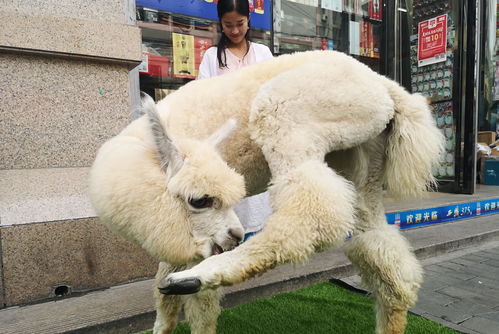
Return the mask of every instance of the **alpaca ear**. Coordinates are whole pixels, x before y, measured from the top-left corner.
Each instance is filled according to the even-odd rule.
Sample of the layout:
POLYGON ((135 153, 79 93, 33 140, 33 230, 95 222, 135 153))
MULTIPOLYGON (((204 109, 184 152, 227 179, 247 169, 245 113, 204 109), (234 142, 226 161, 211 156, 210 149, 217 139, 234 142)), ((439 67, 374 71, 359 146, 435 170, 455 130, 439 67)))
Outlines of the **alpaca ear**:
POLYGON ((154 100, 148 95, 142 92, 141 93, 141 97, 142 107, 149 121, 151 131, 158 155, 160 163, 160 167, 167 175, 169 179, 179 171, 183 164, 183 159, 182 159, 178 149, 168 135, 165 128, 162 123, 157 110, 154 100))
POLYGON ((232 132, 233 132, 237 125, 237 121, 233 118, 231 118, 225 122, 220 128, 207 139, 207 142, 215 148, 222 142, 227 138, 229 137, 232 132))

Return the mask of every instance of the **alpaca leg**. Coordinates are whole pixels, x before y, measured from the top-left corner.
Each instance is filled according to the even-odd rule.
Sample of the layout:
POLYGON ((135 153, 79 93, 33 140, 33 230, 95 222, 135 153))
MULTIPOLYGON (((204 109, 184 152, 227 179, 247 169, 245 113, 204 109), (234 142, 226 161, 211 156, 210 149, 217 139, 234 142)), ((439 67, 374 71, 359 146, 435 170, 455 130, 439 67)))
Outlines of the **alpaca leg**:
POLYGON ((384 142, 383 135, 365 144, 355 151, 351 164, 355 170, 352 176, 358 191, 358 199, 356 205, 356 231, 346 250, 347 255, 354 265, 358 268, 363 281, 375 298, 377 326, 377 334, 402 334, 405 328, 407 311, 416 302, 418 289, 422 281, 422 269, 417 259, 411 251, 408 243, 397 228, 387 224, 384 211, 383 196, 384 142))
MULTIPOLYGON (((198 282, 198 288, 203 288, 234 284, 261 273, 281 263, 303 261, 315 251, 324 249, 342 242, 353 229, 355 193, 352 184, 337 174, 322 161, 308 161, 300 165, 284 176, 275 178, 270 189, 272 207, 274 212, 269 218, 263 230, 233 251, 210 257, 188 270, 172 274, 160 283, 159 288, 163 293, 174 294, 186 293, 185 286, 192 286, 193 282, 198 282)), ((187 292, 193 293, 196 289, 187 292)))
POLYGON ((359 270, 363 282, 372 293, 375 299, 376 315, 376 334, 401 334, 405 332, 407 310, 414 305, 417 299, 417 295, 422 279, 422 269, 419 262, 411 251, 408 243, 395 226, 387 226, 383 219, 384 226, 363 232, 353 237, 346 251, 348 257, 359 270))
POLYGON ((182 296, 168 296, 160 293, 160 292, 157 288, 159 281, 175 270, 181 268, 175 268, 163 262, 160 262, 154 285, 154 296, 156 307, 156 318, 153 330, 153 334, 169 334, 173 332, 177 325, 182 303, 182 296))
POLYGON ((217 322, 219 316, 221 312, 220 301, 222 294, 220 288, 215 290, 208 290, 202 291, 189 297, 184 307, 187 321, 189 323, 192 334, 216 334, 217 322))
POLYGON ((165 295, 160 293, 158 289, 154 288, 154 294, 156 305, 156 319, 154 324, 153 333, 156 334, 169 334, 173 332, 177 325, 182 302, 182 297, 174 295, 165 295))

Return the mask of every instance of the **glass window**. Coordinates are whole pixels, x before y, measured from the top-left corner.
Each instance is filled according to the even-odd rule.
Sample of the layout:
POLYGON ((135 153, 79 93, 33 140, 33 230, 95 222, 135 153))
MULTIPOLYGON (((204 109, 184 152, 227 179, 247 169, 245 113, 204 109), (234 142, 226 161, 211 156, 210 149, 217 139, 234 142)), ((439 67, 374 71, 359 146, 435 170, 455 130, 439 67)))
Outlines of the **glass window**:
POLYGON ((499 56, 498 58, 499 46, 498 41, 499 29, 497 18, 499 15, 497 0, 486 1, 485 16, 483 28, 484 47, 483 49, 482 74, 483 78, 482 89, 483 93, 478 95, 483 99, 479 102, 478 119, 478 131, 495 131, 499 130, 497 122, 497 114, 499 95, 499 56))
POLYGON ((382 1, 378 0, 324 0, 320 2, 316 0, 281 0, 278 12, 274 14, 274 20, 279 22, 275 25, 276 49, 279 54, 318 49, 329 50, 336 50, 350 54, 368 65, 376 71, 380 72, 380 44, 382 36, 382 1))
MULTIPOLYGON (((186 83, 196 78, 201 60, 204 53, 207 49, 218 42, 220 35, 218 21, 162 11, 145 7, 137 7, 137 25, 142 29, 142 43, 143 61, 139 67, 140 81, 140 89, 150 95, 156 100, 160 100, 186 83)), ((270 44, 270 32, 252 27, 250 36, 253 41, 268 45, 270 44)))
POLYGON ((440 166, 433 174, 440 180, 451 181, 455 180, 456 160, 456 125, 457 109, 455 95, 453 88, 458 70, 455 58, 458 52, 456 34, 458 11, 457 1, 441 0, 413 0, 412 6, 408 6, 410 21, 410 51, 411 83, 412 93, 417 92, 427 97, 432 106, 437 125, 445 135, 446 141, 446 153, 440 166))

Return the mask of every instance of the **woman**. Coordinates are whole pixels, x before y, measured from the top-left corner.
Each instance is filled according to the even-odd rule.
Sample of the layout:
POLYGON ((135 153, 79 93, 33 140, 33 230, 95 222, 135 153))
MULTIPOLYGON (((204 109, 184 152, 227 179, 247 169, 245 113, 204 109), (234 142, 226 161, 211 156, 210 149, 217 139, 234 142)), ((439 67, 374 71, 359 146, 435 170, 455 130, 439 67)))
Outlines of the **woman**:
POLYGON ((239 69, 245 66, 260 62, 269 58, 272 58, 272 54, 267 46, 261 44, 250 42, 249 37, 250 17, 249 0, 218 0, 217 9, 221 32, 221 37, 216 47, 209 48, 204 55, 199 68, 198 79, 207 78, 219 75, 239 69))
MULTIPOLYGON (((221 37, 216 47, 212 47, 205 52, 201 63, 199 69, 198 79, 208 78, 237 70, 243 67, 260 62, 273 57, 271 52, 267 46, 258 43, 254 43, 249 40, 250 12, 248 0, 219 0, 217 6, 220 27, 221 29, 221 37)), ((246 198, 236 205, 235 210, 246 232, 246 238, 262 229, 267 218, 272 212, 269 203, 269 194, 266 192, 261 194, 246 198)))

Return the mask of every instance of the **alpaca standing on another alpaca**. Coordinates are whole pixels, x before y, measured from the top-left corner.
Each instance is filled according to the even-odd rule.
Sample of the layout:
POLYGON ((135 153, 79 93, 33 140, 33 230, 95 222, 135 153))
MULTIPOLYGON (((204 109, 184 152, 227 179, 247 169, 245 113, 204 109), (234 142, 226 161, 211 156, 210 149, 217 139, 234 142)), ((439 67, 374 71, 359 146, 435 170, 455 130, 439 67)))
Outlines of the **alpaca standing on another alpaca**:
MULTIPOLYGON (((382 200, 383 186, 395 196, 421 196, 434 181, 430 171, 438 162, 443 146, 443 139, 433 120, 426 101, 422 96, 409 94, 396 83, 381 76, 347 55, 332 51, 314 51, 281 56, 216 78, 191 82, 157 104, 160 120, 172 145, 163 155, 173 157, 164 170, 156 157, 148 119, 142 118, 132 123, 100 152, 92 171, 92 196, 99 215, 113 229, 133 240, 162 261, 175 263, 182 252, 176 233, 187 235, 197 226, 209 225, 208 215, 219 215, 220 210, 229 210, 245 190, 235 174, 243 174, 248 195, 260 192, 269 184, 273 212, 262 231, 234 250, 209 257, 209 252, 203 252, 205 260, 190 269, 165 275, 180 268, 158 272, 158 289, 168 297, 166 317, 162 321, 169 325, 155 328, 155 333, 170 333, 169 328, 175 323, 181 297, 175 295, 201 291, 209 301, 217 300, 212 288, 237 283, 283 263, 304 261, 314 252, 341 244, 349 233, 353 235, 346 252, 376 299, 377 333, 403 333, 408 309, 415 303, 422 278, 422 270, 409 245, 397 229, 386 224, 382 200), (237 126, 227 140, 219 141, 216 149, 203 141, 232 117, 237 121, 237 126), (189 206, 189 198, 208 198, 212 204, 205 207, 199 217, 189 206), (110 165, 115 173, 104 178, 97 176, 110 165), (139 174, 134 168, 143 168, 139 174)), ((216 317, 219 307, 212 302, 199 302, 196 307, 203 312, 186 311, 194 333, 215 333, 216 317)), ((199 245, 203 243, 194 238, 186 244, 199 245)), ((207 237, 205 249, 216 239, 207 237)))

